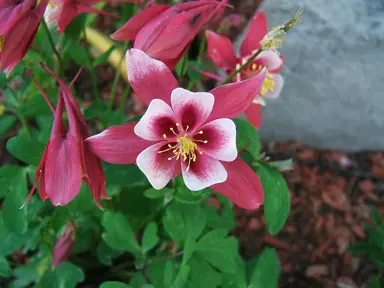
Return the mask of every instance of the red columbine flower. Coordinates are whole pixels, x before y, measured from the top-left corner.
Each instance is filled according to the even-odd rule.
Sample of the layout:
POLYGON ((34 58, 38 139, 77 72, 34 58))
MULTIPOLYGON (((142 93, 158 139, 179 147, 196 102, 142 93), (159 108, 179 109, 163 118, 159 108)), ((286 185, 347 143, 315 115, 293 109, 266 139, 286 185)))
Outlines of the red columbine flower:
POLYGON ((54 113, 54 121, 50 138, 36 172, 34 184, 28 197, 26 202, 30 199, 36 187, 38 181, 40 178, 40 186, 39 193, 43 201, 49 198, 53 205, 58 206, 67 204, 76 196, 80 189, 82 180, 85 181, 92 193, 95 202, 99 207, 99 198, 106 199, 105 176, 100 160, 90 151, 88 146, 83 140, 88 137, 87 127, 78 105, 68 86, 55 74, 46 66, 42 65, 57 81, 61 88, 56 109, 54 110, 43 90, 38 86, 54 113), (62 122, 64 106, 67 112, 68 118, 68 131, 64 126, 62 122))
MULTIPOLYGON (((266 16, 263 12, 259 12, 253 17, 248 31, 240 49, 240 57, 237 57, 231 42, 228 38, 215 33, 211 31, 206 32, 208 48, 208 52, 212 60, 216 65, 227 73, 230 74, 247 62, 247 61, 260 47, 260 42, 268 32, 266 16)), ((279 56, 276 52, 269 50, 260 53, 250 65, 247 69, 238 74, 234 81, 239 81, 256 75, 266 66, 268 66, 268 73, 259 94, 263 97, 255 98, 254 103, 255 105, 251 105, 245 112, 247 119, 258 128, 261 123, 260 104, 265 105, 264 97, 272 99, 277 98, 281 91, 283 84, 283 78, 279 73, 283 64, 283 58, 279 56)))
POLYGON ((64 32, 72 20, 78 15, 83 13, 87 13, 106 14, 105 12, 101 10, 91 6, 98 3, 104 0, 51 0, 49 10, 47 14, 47 19, 50 26, 53 22, 57 22, 57 32, 62 33, 64 32))
POLYGON ((65 229, 61 235, 56 243, 54 248, 52 265, 54 269, 55 268, 63 262, 67 260, 71 254, 75 243, 75 236, 76 228, 73 222, 69 221, 65 229))
POLYGON ((6 0, 2 0, 0 3, 0 70, 6 69, 6 74, 9 75, 10 73, 26 54, 34 38, 49 0, 42 0, 37 4, 37 0, 26 0, 25 2, 6 0))
POLYGON ((220 16, 227 1, 218 2, 216 1, 191 1, 193 2, 183 3, 170 7, 166 5, 157 5, 144 10, 131 18, 124 26, 111 36, 116 40, 122 41, 135 39, 134 47, 145 52, 150 56, 163 62, 172 70, 182 57, 189 45, 202 27, 204 25, 214 17, 220 16))
POLYGON ((263 189, 259 178, 249 166, 238 157, 236 147, 236 127, 231 119, 243 113, 251 103, 261 88, 264 79, 266 75, 266 70, 262 70, 259 74, 247 80, 218 87, 207 93, 202 92, 194 93, 178 87, 177 81, 164 63, 151 58, 139 49, 132 49, 127 51, 126 58, 129 81, 136 94, 145 104, 149 105, 148 109, 139 122, 131 122, 123 125, 111 127, 99 134, 89 138, 85 141, 96 155, 107 162, 118 164, 136 163, 155 189, 164 188, 171 179, 182 173, 186 186, 191 190, 199 190, 210 186, 214 190, 228 197, 237 205, 246 209, 254 209, 263 203, 263 189))

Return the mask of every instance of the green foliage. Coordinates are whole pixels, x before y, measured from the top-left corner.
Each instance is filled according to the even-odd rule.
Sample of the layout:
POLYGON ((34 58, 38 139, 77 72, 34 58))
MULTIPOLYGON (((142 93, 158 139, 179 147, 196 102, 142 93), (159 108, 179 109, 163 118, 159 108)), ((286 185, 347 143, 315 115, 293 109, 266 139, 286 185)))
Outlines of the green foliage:
POLYGON ((289 192, 288 187, 283 177, 279 171, 275 168, 265 163, 259 163, 258 168, 257 166, 256 171, 260 178, 262 182, 264 190, 264 213, 269 233, 273 235, 277 234, 283 226, 289 214, 290 206, 290 196, 289 192))
POLYGON ((19 160, 31 165, 38 166, 40 162, 42 156, 46 145, 37 141, 26 136, 16 136, 10 139, 9 139, 6 145, 7 149, 13 156, 19 160))
POLYGON ((250 287, 255 288, 278 288, 278 279, 280 272, 280 267, 279 260, 274 249, 265 249, 259 257, 257 261, 256 265, 252 273, 250 281, 250 287))
POLYGON ((244 119, 233 119, 236 125, 237 137, 237 147, 238 151, 246 151, 252 156, 254 160, 258 160, 260 157, 260 153, 261 145, 259 136, 258 132, 253 125, 244 119))

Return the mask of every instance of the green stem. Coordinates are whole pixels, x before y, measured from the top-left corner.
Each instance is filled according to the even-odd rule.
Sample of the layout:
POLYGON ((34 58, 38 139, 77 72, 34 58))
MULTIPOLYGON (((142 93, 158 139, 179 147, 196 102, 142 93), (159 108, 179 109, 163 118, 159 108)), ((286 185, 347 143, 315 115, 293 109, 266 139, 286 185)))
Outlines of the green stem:
POLYGON ((96 100, 99 100, 100 96, 98 89, 97 77, 94 66, 93 66, 91 53, 90 52, 90 48, 87 40, 86 29, 85 25, 84 24, 83 31, 83 35, 85 42, 85 47, 87 54, 88 58, 88 62, 89 70, 91 75, 92 87, 93 93, 95 97, 96 100))
POLYGON ((58 70, 59 76, 62 75, 64 66, 63 67, 63 62, 61 57, 59 53, 56 48, 54 41, 48 26, 45 20, 43 18, 42 23, 42 25, 47 35, 47 37, 52 49, 58 60, 59 64, 58 70))
POLYGON ((228 84, 236 75, 246 69, 253 61, 263 50, 262 49, 258 49, 248 60, 235 71, 226 78, 220 85, 228 84))
POLYGON ((122 117, 124 114, 125 109, 125 104, 129 95, 131 91, 131 87, 128 83, 127 85, 128 85, 124 91, 120 104, 119 109, 119 113, 122 117))
MULTIPOLYGON (((118 67, 117 72, 115 75, 111 90, 110 97, 108 105, 107 119, 109 119, 112 111, 113 105, 115 101, 117 88, 120 80, 121 72, 121 64, 122 64, 124 60, 124 56, 122 56, 119 63, 118 67)), ((123 51, 126 51, 128 47, 129 43, 129 41, 124 42, 123 51)))
POLYGON ((26 134, 30 137, 31 137, 31 134, 29 130, 28 124, 23 116, 22 116, 17 113, 16 115, 19 119, 21 123, 26 134))

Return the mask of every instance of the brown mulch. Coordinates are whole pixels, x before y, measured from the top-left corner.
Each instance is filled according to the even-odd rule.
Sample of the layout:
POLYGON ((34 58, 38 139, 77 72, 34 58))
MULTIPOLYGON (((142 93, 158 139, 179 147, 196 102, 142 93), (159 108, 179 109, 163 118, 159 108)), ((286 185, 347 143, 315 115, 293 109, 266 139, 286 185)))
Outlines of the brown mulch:
POLYGON ((242 253, 245 257, 253 258, 265 246, 276 247, 281 263, 282 274, 279 287, 342 287, 342 283, 348 287, 360 287, 370 276, 374 267, 359 257, 344 253, 345 249, 358 240, 366 239, 363 224, 370 221, 370 210, 369 205, 375 205, 383 216, 384 153, 380 152, 372 153, 347 153, 315 149, 307 147, 297 142, 288 143, 266 143, 263 150, 272 156, 291 155, 294 160, 293 170, 283 173, 289 186, 291 195, 291 210, 288 220, 280 233, 276 236, 271 236, 266 231, 262 209, 255 211, 245 211, 241 209, 236 209, 237 225, 235 232, 240 241, 242 253))

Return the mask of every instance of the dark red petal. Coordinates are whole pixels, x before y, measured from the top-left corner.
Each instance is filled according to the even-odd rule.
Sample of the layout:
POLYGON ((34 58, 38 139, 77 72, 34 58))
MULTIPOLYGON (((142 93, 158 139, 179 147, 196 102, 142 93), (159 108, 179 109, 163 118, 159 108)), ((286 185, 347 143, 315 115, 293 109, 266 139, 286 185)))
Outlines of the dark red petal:
POLYGON ((151 58, 141 50, 135 49, 134 48, 127 51, 126 58, 128 78, 131 85, 136 94, 143 103, 147 105, 154 99, 160 99, 164 101, 170 106, 170 97, 173 90, 178 87, 178 83, 166 65, 159 61, 151 58))
POLYGON ((118 164, 130 164, 135 163, 138 155, 145 149, 155 143, 154 142, 145 140, 137 136, 134 132, 134 128, 137 122, 132 122, 125 124, 111 127, 96 135, 90 137, 85 140, 88 148, 99 158, 109 163, 118 164))
POLYGON ((232 83, 217 87, 210 91, 215 97, 215 104, 212 112, 210 116, 207 121, 211 121, 215 119, 222 118, 234 118, 242 114, 251 104, 255 97, 259 95, 260 90, 267 74, 266 69, 263 69, 259 74, 248 79, 240 82, 232 83))
POLYGON ((83 172, 80 142, 71 134, 67 134, 65 138, 59 137, 50 140, 46 156, 45 175, 45 186, 46 192, 53 205, 57 206, 59 205, 63 206, 70 202, 78 193, 81 186, 83 172))
POLYGON ((112 38, 119 41, 123 41, 130 40, 134 39, 140 30, 150 21, 155 17, 163 12, 170 7, 166 5, 156 5, 158 6, 153 6, 142 11, 129 19, 124 26, 111 35, 111 39, 112 38))
POLYGON ((232 162, 222 162, 228 174, 228 178, 225 182, 211 186, 211 189, 229 198, 233 203, 242 208, 252 210, 250 209, 255 209, 262 205, 264 200, 264 193, 262 184, 258 176, 239 156, 237 159, 232 162))
POLYGON ((209 56, 216 65, 216 66, 225 70, 225 69, 236 68, 237 61, 234 49, 232 43, 228 37, 222 36, 211 31, 207 30, 206 32, 207 44, 207 48, 209 56))
POLYGON ((249 29, 241 46, 240 51, 241 54, 244 58, 244 56, 248 56, 252 54, 254 50, 256 50, 260 48, 260 42, 268 32, 267 21, 266 15, 265 15, 263 11, 261 11, 256 13, 256 14, 251 21, 249 28, 249 29))
POLYGON ((246 118, 256 129, 259 129, 261 125, 262 121, 262 117, 261 106, 260 104, 251 104, 245 112, 246 118))

